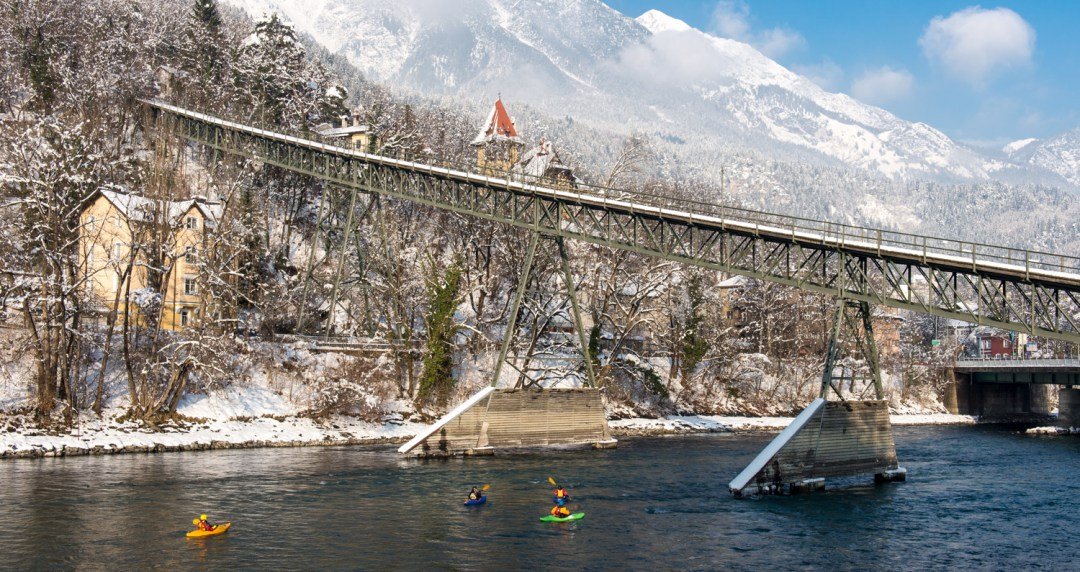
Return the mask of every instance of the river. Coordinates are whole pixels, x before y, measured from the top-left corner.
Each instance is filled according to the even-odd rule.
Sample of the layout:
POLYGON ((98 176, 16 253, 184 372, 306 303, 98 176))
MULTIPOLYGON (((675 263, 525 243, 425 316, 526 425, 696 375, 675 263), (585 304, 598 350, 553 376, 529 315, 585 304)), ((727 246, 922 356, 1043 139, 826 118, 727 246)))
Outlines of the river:
POLYGON ((0 512, 6 519, 0 534, 0 569, 326 569, 411 570, 464 569, 808 569, 1075 569, 1080 558, 1080 438, 1029 437, 999 426, 898 427, 894 430, 900 462, 910 470, 908 483, 873 485, 865 478, 842 482, 821 493, 734 501, 725 486, 772 436, 727 434, 623 439, 617 451, 575 451, 442 461, 403 460, 389 447, 296 448, 18 460, 0 462, 0 512), (549 474, 571 485, 575 501, 588 515, 576 523, 544 524, 537 519, 550 508, 549 474), (199 511, 235 524, 225 536, 190 541, 182 536, 199 511), (478 509, 460 506, 465 492, 474 483, 491 483, 490 503, 478 509))

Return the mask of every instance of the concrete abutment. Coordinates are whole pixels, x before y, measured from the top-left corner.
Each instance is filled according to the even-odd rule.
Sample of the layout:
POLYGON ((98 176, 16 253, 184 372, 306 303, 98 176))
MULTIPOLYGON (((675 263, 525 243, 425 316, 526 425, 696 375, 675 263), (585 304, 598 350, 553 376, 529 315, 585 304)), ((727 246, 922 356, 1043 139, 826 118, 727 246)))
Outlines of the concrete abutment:
POLYGON ((611 436, 599 390, 587 388, 575 389, 496 389, 486 388, 442 418, 427 432, 419 435, 398 449, 400 453, 431 457, 462 455, 492 455, 499 451, 548 447, 573 447, 614 448, 618 442, 611 436))
POLYGON ((1065 428, 1080 427, 1080 388, 1069 388, 1062 388, 1059 394, 1059 410, 1058 425, 1065 428))

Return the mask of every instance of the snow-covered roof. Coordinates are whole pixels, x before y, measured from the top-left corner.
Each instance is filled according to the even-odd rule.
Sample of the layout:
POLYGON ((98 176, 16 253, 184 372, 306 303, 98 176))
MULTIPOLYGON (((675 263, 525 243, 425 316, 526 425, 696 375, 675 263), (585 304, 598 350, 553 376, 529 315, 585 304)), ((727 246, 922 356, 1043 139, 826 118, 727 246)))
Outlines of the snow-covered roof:
POLYGON ((519 161, 512 168, 512 172, 535 178, 555 177, 561 174, 573 182, 575 178, 570 168, 564 165, 550 141, 542 140, 538 146, 523 154, 519 161))
POLYGON ((746 286, 749 279, 746 277, 741 275, 737 275, 726 279, 717 284, 717 287, 723 289, 731 289, 742 288, 746 286))
POLYGON ((319 134, 324 137, 328 137, 332 138, 349 136, 354 134, 365 133, 370 133, 372 129, 367 125, 361 124, 359 125, 351 125, 344 127, 329 127, 318 130, 319 134))
POLYGON ((122 214, 131 221, 146 222, 153 220, 155 214, 164 206, 167 211, 167 216, 173 220, 178 219, 190 211, 193 207, 198 209, 210 223, 216 222, 222 214, 222 205, 218 202, 212 202, 202 198, 195 198, 176 201, 162 201, 118 190, 102 188, 98 192, 104 197, 122 214))
POLYGON ((480 145, 496 140, 507 140, 520 142, 514 121, 508 114, 500 98, 496 100, 491 111, 482 126, 480 131, 471 143, 473 145, 480 145))

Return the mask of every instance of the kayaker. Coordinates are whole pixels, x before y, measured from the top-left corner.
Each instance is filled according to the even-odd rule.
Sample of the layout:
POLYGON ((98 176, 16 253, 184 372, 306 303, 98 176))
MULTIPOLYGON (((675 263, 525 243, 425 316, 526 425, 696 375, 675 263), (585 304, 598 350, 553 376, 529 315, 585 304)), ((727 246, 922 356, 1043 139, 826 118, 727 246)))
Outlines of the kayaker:
POLYGON ((209 531, 215 530, 216 526, 208 522, 208 515, 203 514, 199 516, 200 517, 192 522, 197 525, 200 530, 209 531))
POLYGON ((559 518, 564 518, 570 516, 571 514, 570 510, 563 504, 556 504, 551 511, 552 516, 559 518))
POLYGON ((560 485, 559 484, 553 492, 555 502, 558 506, 562 506, 567 503, 570 499, 569 495, 565 488, 560 485))
POLYGON ((468 495, 468 500, 479 500, 482 496, 481 491, 474 485, 468 495))

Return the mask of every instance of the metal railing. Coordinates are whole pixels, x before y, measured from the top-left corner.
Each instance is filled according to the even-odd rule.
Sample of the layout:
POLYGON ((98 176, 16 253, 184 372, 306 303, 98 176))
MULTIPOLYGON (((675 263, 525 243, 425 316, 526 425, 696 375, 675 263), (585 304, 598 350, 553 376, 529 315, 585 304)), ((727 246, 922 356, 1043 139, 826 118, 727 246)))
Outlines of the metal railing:
POLYGON ((1080 369, 1080 359, 1076 358, 1026 358, 1010 356, 1002 356, 1000 357, 966 357, 956 360, 955 366, 963 368, 981 368, 992 369, 999 368, 1004 369, 1022 367, 1055 368, 1075 368, 1080 369))

